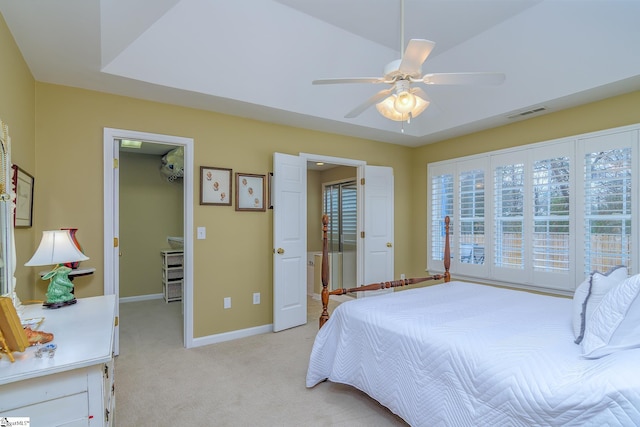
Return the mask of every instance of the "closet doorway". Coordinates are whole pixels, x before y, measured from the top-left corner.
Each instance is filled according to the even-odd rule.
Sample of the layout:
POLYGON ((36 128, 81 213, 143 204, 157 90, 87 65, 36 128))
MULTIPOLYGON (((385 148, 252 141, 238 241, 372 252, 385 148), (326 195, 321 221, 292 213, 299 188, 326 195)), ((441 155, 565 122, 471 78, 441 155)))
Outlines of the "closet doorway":
MULTIPOLYGON (((178 231, 173 237, 183 237, 183 271, 182 302, 174 302, 170 304, 182 304, 183 345, 190 348, 193 344, 193 320, 192 315, 193 307, 192 294, 193 270, 192 251, 193 245, 191 233, 187 230, 193 230, 193 139, 187 138, 133 131, 104 128, 104 236, 105 294, 115 294, 120 301, 120 262, 125 255, 120 244, 121 239, 133 239, 137 237, 121 235, 120 213, 121 194, 120 181, 121 167, 133 164, 123 157, 133 155, 122 152, 124 163, 120 158, 121 154, 120 147, 122 140, 140 141, 151 149, 160 150, 182 148, 184 175, 182 179, 182 197, 175 200, 177 205, 172 207, 182 212, 182 223, 172 230, 178 231)), ((163 241, 158 243, 157 254, 150 253, 157 260, 158 272, 162 272, 161 247, 169 247, 168 236, 157 236, 163 241)), ((157 161, 156 177, 160 179, 161 157, 159 152, 154 156, 157 161)), ((119 330, 116 325, 115 354, 119 354, 119 330)), ((163 298, 159 287, 157 292, 142 292, 156 298, 163 298)), ((161 206, 154 215, 160 215, 163 211, 161 206)))

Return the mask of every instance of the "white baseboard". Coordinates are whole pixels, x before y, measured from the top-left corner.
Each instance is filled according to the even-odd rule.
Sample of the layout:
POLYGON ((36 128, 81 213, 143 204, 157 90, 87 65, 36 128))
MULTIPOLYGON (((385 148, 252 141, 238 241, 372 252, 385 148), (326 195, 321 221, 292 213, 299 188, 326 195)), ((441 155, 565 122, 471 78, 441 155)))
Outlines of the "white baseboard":
POLYGON ((192 343, 192 347, 197 347, 229 341, 265 333, 273 332, 273 324, 269 324, 256 327, 222 333, 204 337, 194 338, 192 343))
POLYGON ((152 294, 136 296, 128 297, 123 297, 119 298, 119 303, 136 302, 150 300, 159 299, 163 299, 164 297, 162 293, 158 293, 160 294, 152 294))

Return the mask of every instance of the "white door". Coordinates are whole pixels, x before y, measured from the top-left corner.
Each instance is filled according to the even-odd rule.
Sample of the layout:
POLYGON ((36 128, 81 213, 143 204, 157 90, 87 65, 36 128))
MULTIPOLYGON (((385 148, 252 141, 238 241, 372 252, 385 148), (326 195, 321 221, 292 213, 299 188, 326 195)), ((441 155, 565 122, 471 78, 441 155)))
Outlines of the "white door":
POLYGON ((274 153, 274 171, 272 192, 274 209, 273 215, 274 221, 274 237, 273 268, 274 274, 273 305, 273 328, 275 332, 301 325, 307 323, 306 266, 306 252, 307 248, 306 237, 307 229, 306 225, 307 213, 306 186, 306 161, 303 157, 274 153))
MULTIPOLYGON (((119 143, 111 143, 109 147, 105 146, 105 151, 110 150, 113 157, 113 165, 111 175, 111 180, 112 184, 110 197, 112 209, 111 210, 110 220, 111 224, 105 224, 105 247, 110 246, 109 252, 105 251, 105 260, 110 260, 110 262, 105 262, 105 268, 110 268, 110 275, 113 286, 111 293, 115 294, 116 302, 119 302, 119 257, 120 253, 119 242, 119 171, 119 143)), ((119 322, 116 322, 114 333, 114 356, 119 355, 119 322)), ((119 319, 119 303, 116 304, 116 318, 119 319)), ((110 277, 106 273, 104 277, 110 277)), ((105 203, 105 207, 110 206, 105 203)))
MULTIPOLYGON (((363 285, 380 282, 394 280, 394 190, 393 169, 389 167, 373 166, 366 165, 364 169, 364 213, 363 217, 365 235, 364 240, 364 281, 363 285)), ((377 294, 364 291, 364 296, 377 294)))

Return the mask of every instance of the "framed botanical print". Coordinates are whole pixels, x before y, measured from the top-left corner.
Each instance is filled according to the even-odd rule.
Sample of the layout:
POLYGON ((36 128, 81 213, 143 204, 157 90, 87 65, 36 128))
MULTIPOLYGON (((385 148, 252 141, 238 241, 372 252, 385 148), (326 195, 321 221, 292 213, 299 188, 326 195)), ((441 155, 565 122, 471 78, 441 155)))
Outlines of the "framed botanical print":
POLYGON ((266 176, 262 175, 241 173, 236 173, 236 211, 266 211, 265 197, 266 183, 266 176))
POLYGON ((200 205, 211 205, 230 206, 232 202, 232 169, 212 167, 204 166, 200 166, 200 205))
POLYGON ((13 173, 12 181, 16 197, 16 204, 14 216, 14 227, 32 227, 34 183, 34 177, 26 172, 16 165, 12 165, 13 173))

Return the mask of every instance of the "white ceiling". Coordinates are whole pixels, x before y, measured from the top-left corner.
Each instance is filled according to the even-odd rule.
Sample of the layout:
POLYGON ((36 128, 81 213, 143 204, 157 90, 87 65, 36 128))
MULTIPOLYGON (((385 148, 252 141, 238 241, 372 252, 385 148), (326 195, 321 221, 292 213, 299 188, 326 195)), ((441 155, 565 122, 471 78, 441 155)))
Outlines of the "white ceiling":
POLYGON ((433 104, 401 132, 401 124, 382 118, 373 106, 355 119, 344 119, 344 115, 382 88, 374 84, 311 85, 313 79, 337 77, 379 77, 387 63, 401 57, 400 0, 137 0, 0 0, 0 10, 36 80, 214 111, 271 122, 411 146, 417 146, 514 121, 506 116, 543 106, 552 111, 640 89, 640 0, 405 0, 405 40, 424 37, 437 43, 423 67, 423 72, 493 71, 506 73, 506 83, 497 87, 467 86, 424 86, 433 104))

